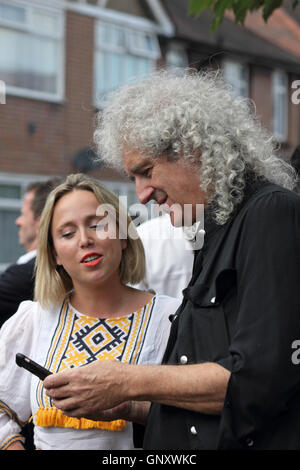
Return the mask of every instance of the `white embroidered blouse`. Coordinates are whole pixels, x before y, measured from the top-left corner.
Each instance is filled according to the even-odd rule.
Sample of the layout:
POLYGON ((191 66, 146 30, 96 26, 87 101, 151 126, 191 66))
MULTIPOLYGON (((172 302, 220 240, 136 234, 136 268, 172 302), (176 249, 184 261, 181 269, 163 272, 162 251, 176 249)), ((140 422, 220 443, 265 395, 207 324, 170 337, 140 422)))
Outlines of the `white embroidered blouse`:
POLYGON ((87 316, 75 310, 69 302, 65 300, 60 309, 44 310, 38 303, 29 301, 22 302, 17 312, 3 326, 0 331, 0 449, 5 449, 13 442, 20 439, 21 426, 33 415, 34 427, 34 439, 36 447, 43 450, 68 450, 133 449, 132 432, 131 423, 126 423, 120 420, 112 423, 104 423, 87 420, 68 419, 55 409, 46 395, 42 382, 26 370, 18 367, 15 362, 15 355, 19 352, 29 357, 52 372, 62 371, 63 369, 82 366, 96 360, 119 360, 127 363, 160 364, 165 349, 170 327, 169 315, 174 314, 181 302, 177 299, 158 294, 144 307, 133 313, 115 318, 101 319, 87 316))

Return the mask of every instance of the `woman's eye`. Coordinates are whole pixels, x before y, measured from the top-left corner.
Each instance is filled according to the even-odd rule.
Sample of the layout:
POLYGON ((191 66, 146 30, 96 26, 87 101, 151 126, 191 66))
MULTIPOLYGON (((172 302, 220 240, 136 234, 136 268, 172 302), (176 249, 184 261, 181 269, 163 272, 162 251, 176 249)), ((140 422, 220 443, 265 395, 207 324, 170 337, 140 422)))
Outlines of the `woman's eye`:
POLYGON ((71 237, 73 234, 73 232, 65 232, 67 233, 63 233, 62 236, 64 238, 71 238, 71 237))

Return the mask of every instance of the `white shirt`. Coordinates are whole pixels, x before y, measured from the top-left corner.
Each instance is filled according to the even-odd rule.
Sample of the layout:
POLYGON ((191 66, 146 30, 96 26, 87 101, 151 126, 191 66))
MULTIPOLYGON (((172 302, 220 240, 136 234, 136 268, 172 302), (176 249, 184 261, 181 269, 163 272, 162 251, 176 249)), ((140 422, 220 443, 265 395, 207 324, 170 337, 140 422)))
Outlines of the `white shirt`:
POLYGON ((146 277, 144 281, 136 286, 141 289, 152 290, 158 294, 163 294, 182 299, 182 291, 188 284, 191 278, 194 258, 194 253, 191 245, 186 237, 182 227, 175 227, 171 224, 169 214, 150 219, 136 228, 144 246, 146 261, 146 277))

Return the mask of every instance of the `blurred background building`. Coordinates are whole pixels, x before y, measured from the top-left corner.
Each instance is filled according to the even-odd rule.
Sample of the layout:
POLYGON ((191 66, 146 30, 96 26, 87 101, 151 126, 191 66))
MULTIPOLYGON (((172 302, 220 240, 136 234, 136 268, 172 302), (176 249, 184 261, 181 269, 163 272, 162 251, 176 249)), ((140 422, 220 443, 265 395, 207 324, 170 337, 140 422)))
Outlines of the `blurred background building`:
POLYGON ((95 114, 100 109, 104 94, 122 85, 133 78, 143 76, 158 67, 222 68, 226 81, 232 84, 234 92, 253 100, 263 124, 272 131, 280 146, 282 158, 289 159, 295 147, 300 144, 300 105, 292 101, 293 85, 300 77, 300 6, 293 11, 290 0, 286 1, 283 8, 276 10, 266 25, 258 14, 249 15, 244 27, 237 26, 229 14, 213 36, 210 32, 210 13, 203 13, 197 18, 188 15, 188 0, 0 0, 0 82, 5 84, 5 103, 0 100, 0 270, 23 253, 18 244, 17 229, 13 223, 18 215, 24 190, 30 181, 45 179, 55 175, 62 176, 72 172, 85 172, 101 179, 107 187, 119 195, 127 195, 129 205, 136 202, 135 187, 122 176, 93 163, 93 135, 95 114))

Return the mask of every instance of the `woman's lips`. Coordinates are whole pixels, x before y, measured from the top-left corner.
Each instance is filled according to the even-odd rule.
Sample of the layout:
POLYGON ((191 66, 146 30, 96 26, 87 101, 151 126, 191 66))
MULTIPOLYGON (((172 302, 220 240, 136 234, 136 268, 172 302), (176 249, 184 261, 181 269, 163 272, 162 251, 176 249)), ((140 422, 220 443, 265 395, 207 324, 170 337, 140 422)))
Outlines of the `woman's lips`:
POLYGON ((91 253, 86 255, 82 258, 81 263, 88 267, 91 267, 96 266, 102 259, 103 257, 104 256, 96 253, 91 253))

